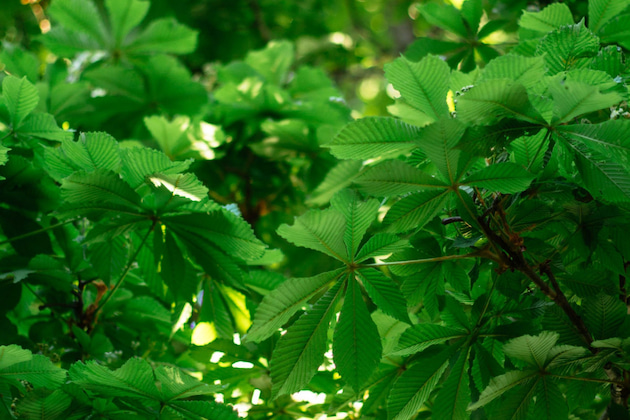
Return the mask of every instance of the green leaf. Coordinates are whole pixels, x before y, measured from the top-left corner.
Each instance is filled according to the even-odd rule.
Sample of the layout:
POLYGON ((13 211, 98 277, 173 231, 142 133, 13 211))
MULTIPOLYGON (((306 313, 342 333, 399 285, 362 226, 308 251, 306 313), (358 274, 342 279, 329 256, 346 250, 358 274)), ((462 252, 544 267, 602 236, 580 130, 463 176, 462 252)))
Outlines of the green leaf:
POLYGON ((539 375, 539 371, 531 369, 532 370, 516 371, 511 371, 492 379, 489 385, 484 389, 479 398, 479 399, 468 407, 468 411, 475 410, 487 404, 508 391, 517 387, 523 387, 523 389, 529 389, 535 385, 537 382, 532 380, 539 375))
POLYGON ((625 202, 630 201, 630 174, 628 171, 627 165, 611 161, 610 158, 588 149, 583 143, 579 143, 570 139, 564 139, 563 144, 572 151, 575 158, 575 164, 581 176, 586 189, 594 196, 610 202, 625 202))
POLYGON ((230 406, 219 404, 212 401, 198 401, 191 400, 187 401, 182 401, 170 402, 165 408, 165 413, 174 412, 177 419, 178 418, 201 419, 224 420, 238 420, 239 418, 238 413, 233 410, 230 406))
POLYGON ((457 420, 467 418, 466 410, 471 401, 471 393, 469 383, 469 359, 471 352, 471 346, 461 352, 452 367, 448 377, 438 395, 432 410, 432 416, 437 419, 450 420, 457 420))
POLYGON ((63 414, 72 402, 72 397, 61 389, 51 392, 47 390, 40 389, 29 393, 17 403, 16 411, 21 418, 30 419, 40 419, 55 420, 61 418, 68 418, 63 414))
POLYGON ((288 41, 271 41, 264 49, 256 51, 250 51, 244 61, 259 73, 265 77, 266 81, 279 85, 285 82, 289 68, 293 63, 295 57, 294 48, 292 43, 288 41))
POLYGON ((154 234, 154 241, 163 242, 163 252, 159 253, 155 245, 153 251, 159 262, 158 269, 160 276, 173 294, 176 300, 187 301, 191 296, 183 294, 181 292, 187 290, 182 286, 185 281, 184 276, 186 269, 186 262, 179 247, 176 242, 172 234, 168 230, 161 236, 162 230, 155 229, 154 234))
POLYGON ((382 312, 402 322, 410 323, 409 316, 407 310, 407 303, 396 283, 377 269, 368 268, 359 270, 355 272, 357 276, 361 281, 371 299, 378 307, 382 312))
POLYGON ((549 83, 549 90, 554 100, 554 116, 553 123, 557 125, 570 121, 580 115, 603 109, 607 109, 623 100, 622 96, 616 92, 601 93, 598 87, 575 81, 566 80, 560 83, 555 82, 549 83))
POLYGON ((179 162, 173 162, 163 153, 152 149, 141 147, 135 147, 133 148, 124 148, 120 150, 121 162, 121 173, 122 177, 132 188, 136 189, 145 183, 147 175, 151 175, 159 173, 165 175, 176 175, 189 168, 191 161, 179 162))
POLYGON ((563 394, 557 385, 548 377, 543 376, 538 383, 536 391, 536 401, 532 415, 533 418, 544 420, 552 420, 568 418, 569 414, 569 410, 563 394))
POLYGON ((76 203, 80 204, 87 203, 104 203, 122 206, 135 212, 140 211, 140 198, 137 193, 116 174, 108 170, 102 169, 98 169, 91 172, 80 171, 76 172, 62 180, 62 197, 70 204, 76 203))
POLYGON ((62 141, 61 147, 55 148, 49 148, 45 150, 46 163, 52 176, 58 181, 68 176, 77 171, 82 171, 91 172, 98 169, 107 170, 114 172, 119 172, 121 163, 118 148, 118 144, 114 138, 103 132, 96 133, 82 133, 77 142, 66 139, 62 141))
POLYGON ((528 188, 531 182, 535 177, 521 166, 515 163, 507 162, 501 162, 487 166, 480 170, 475 172, 461 181, 461 185, 470 185, 506 194, 518 193, 528 188))
POLYGON ((163 207, 159 205, 159 208, 166 208, 171 202, 172 197, 177 196, 185 198, 192 201, 199 202, 208 197, 208 190, 197 178, 194 174, 190 173, 185 174, 171 175, 159 174, 155 174, 147 176, 147 181, 151 182, 158 190, 162 188, 168 190, 169 201, 163 207))
POLYGON ((359 175, 354 181, 362 191, 375 196, 382 197, 386 196, 390 197, 429 189, 442 188, 448 188, 448 185, 436 178, 400 160, 389 160, 370 168, 359 175))
POLYGON ((9 346, 0 346, 0 383, 7 383, 22 388, 21 381, 26 381, 36 388, 41 387, 51 389, 59 388, 66 379, 66 371, 54 365, 49 358, 41 355, 33 355, 29 352, 30 357, 26 360, 26 354, 27 350, 23 350, 14 344, 9 346))
POLYGON ((485 125, 492 124, 504 118, 513 118, 532 123, 545 123, 542 117, 529 100, 527 92, 523 84, 507 79, 491 79, 482 81, 466 92, 455 98, 457 102, 457 118, 466 123, 485 125))
POLYGON ((588 3, 588 25, 591 30, 596 33, 612 19, 620 14, 630 5, 630 1, 626 0, 590 0, 588 3))
POLYGON ((247 341, 259 342, 267 338, 277 331, 281 327, 314 296, 321 293, 333 283, 337 281, 342 273, 344 269, 339 269, 334 271, 323 273, 313 277, 288 279, 275 289, 265 296, 256 311, 252 326, 245 337, 247 341))
POLYGON ((536 55, 543 55, 548 68, 547 73, 553 75, 575 68, 581 68, 586 66, 588 61, 583 59, 597 54, 599 50, 599 39, 581 22, 577 24, 564 26, 546 35, 541 41, 536 50, 536 55))
POLYGON ((413 365, 403 372, 392 388, 388 398, 387 404, 388 420, 404 420, 412 418, 429 397, 431 393, 437 385, 444 372, 449 364, 449 360, 453 354, 457 350, 457 346, 451 346, 437 355, 423 360, 413 365))
POLYGON ((272 384, 272 398, 298 391, 313 377, 317 369, 323 360, 326 349, 327 333, 331 321, 336 311, 337 303, 341 295, 343 281, 339 281, 330 289, 313 305, 312 309, 304 313, 287 331, 280 339, 274 349, 270 365, 272 384))
POLYGON ((21 136, 30 136, 55 141, 71 140, 74 137, 72 132, 61 129, 57 124, 54 117, 50 114, 44 113, 33 113, 28 115, 21 125, 16 130, 17 134, 21 136))
POLYGON ((125 47, 126 50, 135 54, 158 53, 185 54, 191 53, 195 50, 197 43, 197 31, 193 30, 171 18, 155 19, 132 41, 125 47))
POLYGON ((503 349, 506 355, 526 362, 541 369, 546 365, 548 353, 555 345, 559 337, 559 333, 544 331, 537 336, 526 335, 511 340, 505 344, 503 349))
POLYGON ((217 386, 211 386, 206 383, 198 381, 191 376, 182 372, 180 369, 172 366, 161 365, 156 367, 154 372, 156 381, 160 384, 161 401, 169 401, 181 399, 190 399, 191 397, 200 396, 211 395, 218 391, 223 387, 217 386))
POLYGON ((37 90, 34 85, 29 82, 26 77, 20 79, 13 76, 6 76, 2 82, 2 95, 10 115, 12 125, 14 130, 18 128, 31 111, 33 111, 39 102, 39 95, 37 90))
POLYGON ((460 148, 456 148, 466 129, 465 125, 461 124, 457 119, 442 119, 423 129, 421 140, 419 144, 420 147, 431 161, 452 185, 457 181, 470 161, 470 157, 465 151, 460 148))
POLYGON ((464 24, 459 11, 451 5, 430 3, 419 5, 419 11, 429 24, 434 25, 446 30, 450 31, 463 38, 467 38, 469 33, 464 24))
MULTIPOLYGON (((627 49, 630 44, 628 36, 630 33, 630 14, 626 13, 614 17, 600 30, 598 34, 601 38, 601 42, 607 44, 612 43, 616 43, 627 49)), ((610 47, 616 48, 618 46, 611 45, 610 47)), ((620 74, 624 72, 622 71, 616 74, 620 74)), ((613 77, 617 77, 614 74, 613 77)))
POLYGON ((93 361, 88 361, 87 363, 79 362, 72 365, 69 372, 70 381, 80 386, 85 390, 90 391, 102 397, 130 397, 157 400, 161 399, 160 392, 156 386, 153 370, 147 361, 139 358, 131 358, 121 368, 111 371, 105 367, 93 361))
POLYGON ((101 47, 105 46, 108 40, 108 36, 104 25, 100 15, 94 3, 90 0, 57 0, 46 10, 64 29, 91 37, 98 42, 101 47))
POLYGON ((617 297, 603 294, 596 295, 598 296, 585 298, 583 304, 585 321, 594 339, 604 339, 618 336, 619 329, 627 317, 627 309, 623 303, 617 297))
POLYGON ((573 16, 571 11, 567 5, 562 3, 555 3, 547 6, 542 10, 538 12, 523 11, 523 14, 519 21, 519 27, 545 34, 563 26, 574 24, 573 16))
POLYGON ((467 0, 462 3, 461 9, 461 14, 467 23, 469 29, 471 33, 477 33, 479 26, 480 21, 483 14, 484 13, 482 1, 480 0, 467 0))
POLYGON ((407 153, 416 148, 419 137, 420 129, 396 119, 387 117, 368 117, 348 123, 335 137, 332 141, 324 146, 330 148, 333 155, 341 159, 372 159, 377 157, 388 158, 407 153))
MULTIPOLYGON (((530 88, 540 82, 540 75, 544 73, 545 69, 545 63, 543 57, 526 57, 514 54, 510 54, 498 57, 487 64, 482 73, 481 80, 502 79, 509 79, 514 83, 522 84, 525 88, 530 88)), ((563 4, 556 4, 565 7, 567 6, 563 4)))
POLYGON ((306 200, 306 204, 310 205, 319 206, 326 204, 335 193, 345 188, 349 187, 359 173, 359 171, 363 165, 361 161, 355 160, 348 160, 346 161, 341 161, 328 172, 323 180, 312 193, 310 197, 306 200))
POLYGON ((184 231, 200 240, 210 241, 230 255, 247 261, 261 257, 264 253, 265 245, 256 238, 249 224, 229 211, 223 209, 205 214, 197 213, 171 216, 163 216, 162 222, 177 233, 184 231))
POLYGON ((408 355, 418 353, 433 345, 440 344, 450 340, 459 340, 469 336, 468 332, 464 330, 447 327, 434 324, 416 324, 406 330, 401 336, 394 354, 399 355, 408 355))
POLYGON ((132 29, 139 25, 146 15, 150 6, 150 2, 143 0, 106 0, 105 5, 109 15, 112 35, 116 46, 120 46, 132 29))
POLYGON ((442 211, 449 197, 449 191, 426 191, 406 196, 392 206, 387 213, 382 223, 392 232, 403 232, 415 229, 420 229, 430 221, 442 211))
POLYGON ((385 74, 387 79, 400 93, 407 103, 435 120, 448 116, 449 112, 446 100, 446 96, 449 89, 450 70, 446 62, 436 56, 428 56, 416 63, 410 61, 403 56, 390 63, 385 65, 385 74))
POLYGON ((362 246, 358 254, 356 255, 355 262, 359 263, 371 258, 390 255, 393 252, 406 248, 409 244, 408 240, 402 239, 395 235, 387 233, 377 233, 377 234, 369 238, 367 242, 362 246))
POLYGON ((334 362, 343 379, 356 391, 360 390, 362 385, 369 379, 381 359, 382 349, 381 340, 377 328, 368 311, 363 298, 360 287, 355 279, 348 278, 344 302, 339 319, 334 331, 333 346, 334 362))
POLYGON ((347 252, 344 240, 344 233, 346 229, 346 221, 344 215, 340 212, 332 208, 323 211, 315 210, 311 210, 296 219, 292 226, 284 224, 279 227, 277 231, 279 235, 295 245, 301 246, 319 251, 331 256, 341 261, 348 262, 346 256, 347 252))
POLYGON ((375 219, 380 205, 378 201, 374 199, 370 199, 366 201, 361 201, 359 194, 351 190, 343 190, 338 193, 332 198, 331 203, 332 207, 340 212, 344 215, 346 222, 346 226, 344 234, 344 241, 347 251, 346 255, 349 261, 354 261, 354 257, 367 230, 375 219))

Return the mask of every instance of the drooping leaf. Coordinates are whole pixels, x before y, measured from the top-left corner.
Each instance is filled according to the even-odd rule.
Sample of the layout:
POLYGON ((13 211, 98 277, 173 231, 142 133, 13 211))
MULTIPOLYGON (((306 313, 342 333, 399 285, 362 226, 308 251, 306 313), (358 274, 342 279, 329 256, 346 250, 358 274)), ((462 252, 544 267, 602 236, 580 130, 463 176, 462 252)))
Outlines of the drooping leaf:
POLYGON ((363 298, 360 287, 355 279, 349 278, 347 284, 343 307, 333 336, 333 352, 335 364, 343 379, 356 391, 360 390, 362 386, 369 378, 381 359, 382 348, 381 341, 377 328, 368 311, 363 298))
POLYGON ((331 256, 341 261, 347 261, 346 256, 347 251, 344 241, 344 234, 346 227, 346 221, 344 215, 339 211, 331 209, 321 211, 312 210, 295 219, 295 223, 291 226, 284 224, 279 227, 278 234, 296 245, 305 247, 319 251, 331 256))
POLYGON ((448 90, 450 70, 446 62, 436 56, 428 56, 416 63, 410 61, 404 57, 399 58, 385 66, 385 74, 388 81, 399 91, 406 102, 435 120, 447 116, 449 112, 446 102, 446 95, 448 90))
POLYGON ((409 316, 407 310, 407 303, 398 286, 388 277, 376 269, 367 268, 356 271, 356 274, 361 281, 371 299, 378 307, 382 312, 400 321, 410 323, 409 316))
POLYGON ((535 176, 530 173, 520 165, 509 162, 502 162, 493 164, 475 172, 460 182, 464 185, 470 185, 500 192, 506 194, 516 193, 526 189, 534 178, 535 176))
POLYGON ((283 325, 314 296, 320 293, 328 287, 333 282, 338 280, 343 270, 339 269, 334 271, 323 273, 313 277, 288 279, 279 286, 264 297, 260 305, 257 309, 252 326, 246 337, 247 341, 259 342, 269 337, 283 325))
POLYGON ((329 289, 324 296, 317 301, 310 310, 304 313, 287 331, 279 340, 274 350, 270 364, 272 384, 272 398, 300 390, 314 375, 318 367, 322 363, 326 346, 327 333, 331 319, 335 314, 337 303, 341 296, 343 281, 338 281, 335 286, 329 289))
POLYGON ((331 142, 324 146, 331 148, 331 153, 341 159, 371 159, 377 157, 387 158, 407 153, 416 148, 420 133, 420 129, 396 119, 387 117, 369 117, 351 122, 342 129, 331 142))

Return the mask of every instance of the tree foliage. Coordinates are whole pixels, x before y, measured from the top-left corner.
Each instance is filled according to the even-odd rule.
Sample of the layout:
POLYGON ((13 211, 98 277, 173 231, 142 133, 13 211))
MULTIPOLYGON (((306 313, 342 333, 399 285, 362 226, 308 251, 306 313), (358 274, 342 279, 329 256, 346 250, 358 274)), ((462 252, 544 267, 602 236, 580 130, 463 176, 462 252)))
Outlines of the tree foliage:
POLYGON ((628 417, 630 337, 626 278, 630 252, 625 236, 630 196, 627 32, 630 2, 620 0, 556 3, 500 18, 492 10, 515 10, 505 3, 465 0, 459 8, 438 2, 419 5, 418 16, 448 34, 444 39, 422 37, 382 69, 397 98, 385 114, 353 119, 342 94, 322 69, 301 63, 293 42, 279 39, 232 62, 213 65, 213 77, 194 75, 179 55, 195 52, 198 31, 172 18, 155 17, 148 1, 103 1, 53 0, 47 9, 53 28, 39 39, 50 58, 44 65, 33 51, 8 43, 0 54, 4 67, 0 108, 0 221, 2 253, 0 257, 0 394, 2 418, 138 418, 235 419, 244 413, 251 419, 339 417, 391 419, 611 419, 628 417), (491 36, 518 37, 514 44, 496 44, 491 36), (324 398, 318 401, 299 399, 307 390, 324 398))

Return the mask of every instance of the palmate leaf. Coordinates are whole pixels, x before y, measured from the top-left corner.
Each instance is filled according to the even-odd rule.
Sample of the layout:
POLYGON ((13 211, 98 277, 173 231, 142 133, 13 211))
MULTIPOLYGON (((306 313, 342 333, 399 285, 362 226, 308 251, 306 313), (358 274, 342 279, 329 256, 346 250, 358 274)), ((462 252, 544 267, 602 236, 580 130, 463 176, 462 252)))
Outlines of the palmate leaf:
POLYGON ((120 46, 128 34, 143 20, 147 13, 151 2, 143 0, 106 0, 105 3, 110 20, 111 32, 115 45, 120 46))
POLYGON ((618 336, 618 330, 627 318, 627 310, 621 301, 614 296, 606 295, 601 293, 594 297, 585 298, 583 305, 586 324, 595 339, 604 339, 618 336))
POLYGON ((547 361, 547 357, 550 351, 555 345, 560 335, 554 332, 544 331, 537 336, 533 336, 527 335, 513 339, 506 343, 503 349, 506 355, 524 361, 530 365, 535 366, 541 369, 546 366, 547 361))
POLYGON ((589 62, 583 58, 594 56, 599 52, 599 40, 590 30, 585 27, 583 22, 579 22, 578 24, 562 26, 561 28, 547 34, 541 41, 536 50, 536 55, 543 55, 548 68, 547 73, 552 75, 572 69, 585 67, 589 62))
POLYGON ((252 326, 245 337, 247 341, 259 342, 267 338, 277 331, 283 325, 314 296, 320 293, 327 288, 334 282, 336 282, 343 273, 343 269, 339 269, 334 271, 323 273, 313 277, 305 278, 295 278, 286 280, 278 287, 265 296, 256 311, 252 326))
POLYGON ((484 389, 479 398, 479 399, 468 407, 469 412, 485 405, 504 394, 508 391, 517 387, 520 389, 527 390, 526 395, 532 392, 534 387, 536 384, 536 379, 539 375, 540 371, 533 369, 518 371, 511 371, 492 379, 489 385, 484 389))
MULTIPOLYGON (((428 56, 415 63, 402 56, 391 63, 385 65, 385 74, 388 81, 400 92, 403 99, 410 105, 427 115, 434 120, 448 116, 449 112, 446 100, 446 95, 449 89, 450 69, 444 60, 434 56, 428 56)), ((462 19, 458 17, 460 24, 462 19)))
POLYGON ((172 162, 163 152, 143 147, 135 147, 133 148, 124 148, 120 150, 121 162, 122 164, 120 173, 122 177, 132 188, 136 189, 147 181, 146 176, 158 173, 165 175, 176 175, 188 169, 190 165, 191 161, 184 161, 172 162))
POLYGON ((284 82, 288 71, 293 63, 295 56, 294 48, 291 42, 285 41, 271 41, 264 49, 255 51, 249 51, 244 61, 252 68, 265 77, 266 81, 279 85, 284 82))
POLYGON ((279 340, 274 350, 270 364, 272 384, 272 398, 300 390, 314 375, 318 367, 322 363, 326 346, 327 332, 338 302, 341 297, 343 281, 339 281, 331 288, 306 312, 297 320, 279 340))
POLYGON ((419 11, 430 24, 452 32, 457 35, 463 38, 467 38, 469 32, 464 24, 462 17, 457 9, 451 5, 440 5, 432 3, 420 5, 419 7, 419 11))
POLYGON ((461 181, 461 185, 469 185, 500 192, 506 194, 516 193, 527 189, 530 183, 535 177, 521 166, 515 163, 507 162, 500 162, 486 167, 480 170, 475 172, 461 181))
MULTIPOLYGON (((630 14, 626 13, 613 17, 598 33, 602 43, 615 43, 620 45, 627 49, 630 45, 630 41, 628 37, 630 34, 630 14)), ((617 46, 611 45, 613 49, 617 46)), ((623 72, 619 72, 616 74, 620 74, 623 72)))
POLYGON ((542 11, 536 12, 524 11, 519 21, 519 26, 522 28, 534 31, 539 33, 542 35, 552 31, 562 26, 574 24, 572 12, 566 4, 560 3, 556 3, 546 6, 542 11))
POLYGON ((200 201, 207 197, 208 197, 208 190, 197 178, 194 174, 190 173, 171 175, 159 174, 155 174, 147 176, 148 181, 158 188, 162 187, 169 191, 170 195, 169 200, 165 205, 167 208, 173 196, 177 196, 185 198, 192 201, 200 201))
POLYGON ((382 312, 402 322, 410 323, 409 316, 407 310, 407 303, 400 290, 393 280, 386 276, 380 270, 368 268, 355 271, 356 275, 361 281, 369 296, 382 312))
POLYGON ((382 223, 392 232, 404 232, 413 229, 420 229, 443 210, 449 196, 449 191, 424 191, 404 197, 390 208, 385 217, 382 223))
POLYGON ((451 369, 448 378, 444 383, 435 401, 432 412, 433 417, 437 419, 450 420, 457 420, 467 418, 466 410, 471 401, 471 394, 469 382, 469 358, 471 354, 472 347, 467 347, 461 351, 451 369))
POLYGON ((306 204, 318 206, 327 203, 333 195, 342 189, 350 186, 359 173, 360 170, 363 165, 361 161, 355 160, 341 161, 328 172, 323 180, 312 193, 312 195, 306 200, 306 204))
POLYGON ((433 390, 437 385, 444 372, 449 364, 449 360, 453 354, 457 351, 457 346, 451 346, 435 356, 423 359, 422 361, 411 366, 400 376, 394 385, 389 395, 387 403, 388 420, 405 420, 413 417, 428 398, 433 390))
POLYGON ((331 201, 332 207, 340 212, 344 215, 346 222, 346 226, 344 234, 344 242, 347 250, 346 254, 348 261, 354 261, 354 257, 363 238, 366 232, 376 217, 380 204, 376 199, 370 199, 366 201, 361 201, 359 194, 351 190, 342 190, 334 196, 331 201))
POLYGON ((400 160, 388 160, 361 173, 354 181, 361 191, 379 197, 400 195, 430 189, 445 189, 449 186, 436 178, 400 160))
POLYGON ((344 302, 338 322, 335 328, 333 339, 333 352, 335 365, 342 377, 355 391, 359 391, 361 387, 369 378, 381 359, 382 349, 381 340, 376 326, 370 315, 363 299, 360 286, 354 278, 348 278, 344 302))
POLYGON ((118 172, 120 168, 121 162, 118 149, 118 144, 114 138, 103 132, 96 132, 92 133, 82 133, 76 142, 70 139, 63 140, 61 146, 53 149, 49 148, 45 150, 46 164, 50 173, 56 180, 60 180, 68 176, 77 171, 83 170, 89 172, 99 169, 103 169, 118 172))
POLYGON ((29 82, 26 77, 20 79, 13 76, 6 76, 2 82, 2 96, 9 112, 13 129, 17 129, 22 122, 37 105, 39 100, 39 95, 37 90, 34 85, 29 82))
POLYGON ((569 412, 568 406, 563 394, 557 385, 549 378, 543 376, 538 383, 536 391, 536 401, 532 415, 533 418, 544 420, 552 420, 568 418, 569 412))
POLYGON ((524 85, 508 79, 491 79, 480 82, 467 92, 457 97, 457 118, 466 123, 472 123, 482 125, 488 125, 496 122, 504 118, 511 118, 532 123, 544 124, 544 119, 529 100, 526 89, 524 85))
POLYGON ((420 133, 420 128, 389 117, 368 117, 348 123, 336 136, 332 141, 324 146, 330 148, 333 155, 341 159, 372 159, 379 156, 384 158, 393 157, 407 153, 416 148, 420 133))
POLYGON ((626 0, 590 0, 588 3, 588 25, 591 30, 596 33, 612 19, 617 16, 627 8, 630 6, 630 1, 626 0))
POLYGON ((549 84, 549 90, 554 100, 554 117, 552 122, 557 125, 570 121, 580 115, 607 108, 620 102, 624 99, 619 93, 613 92, 601 93, 598 87, 576 81, 566 80, 563 81, 555 80, 549 84))
POLYGON ((406 330, 401 336, 394 354, 399 355, 408 355, 420 352, 433 345, 440 344, 450 340, 459 340, 463 338, 468 337, 469 333, 465 330, 442 326, 434 324, 416 324, 406 330))
POLYGON ((312 210, 297 218, 292 226, 284 224, 279 227, 277 231, 279 235, 296 245, 316 250, 331 256, 341 261, 348 262, 346 257, 347 253, 346 247, 344 241, 344 233, 346 229, 346 219, 342 213, 334 209, 320 210, 312 210))
POLYGON ((206 383, 198 381, 191 376, 172 366, 161 365, 156 367, 154 371, 155 379, 160 385, 161 401, 170 401, 182 399, 189 399, 196 396, 212 395, 223 388, 220 386, 212 386, 206 383))

